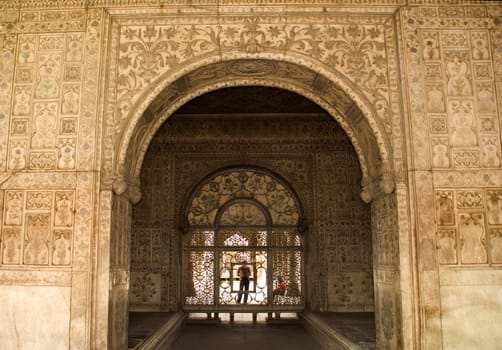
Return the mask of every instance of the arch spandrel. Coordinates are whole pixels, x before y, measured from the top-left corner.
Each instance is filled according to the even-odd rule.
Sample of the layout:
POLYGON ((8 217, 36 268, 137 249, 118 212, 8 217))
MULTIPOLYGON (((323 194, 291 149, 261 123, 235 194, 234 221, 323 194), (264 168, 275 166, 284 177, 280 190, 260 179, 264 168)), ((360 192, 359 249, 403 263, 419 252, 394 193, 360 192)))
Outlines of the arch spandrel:
POLYGON ((386 51, 386 24, 389 20, 383 16, 337 15, 334 11, 304 14, 291 12, 285 16, 284 9, 277 8, 258 17, 240 14, 222 17, 215 13, 193 13, 180 22, 165 17, 126 19, 118 19, 120 27, 117 31, 120 47, 118 71, 121 87, 118 94, 118 103, 131 108, 141 97, 134 92, 155 85, 155 79, 167 73, 172 75, 178 72, 183 75, 194 69, 197 62, 205 61, 205 65, 216 62, 211 58, 218 57, 220 61, 226 61, 245 58, 264 58, 279 61, 287 61, 316 69, 321 66, 358 86, 361 91, 374 106, 380 106, 376 112, 388 125, 386 110, 389 104, 386 51))
MULTIPOLYGON (((259 16, 238 14, 222 17, 215 13, 192 13, 180 21, 173 21, 168 17, 115 17, 114 27, 118 56, 111 78, 116 84, 116 112, 115 128, 118 159, 114 170, 117 178, 125 178, 128 183, 137 184, 139 165, 125 166, 132 160, 142 159, 147 146, 142 146, 141 142, 148 143, 156 130, 152 125, 158 126, 159 117, 163 122, 176 108, 165 109, 166 104, 179 106, 195 97, 194 91, 202 91, 205 84, 207 92, 230 85, 231 81, 244 80, 241 85, 257 84, 288 89, 292 81, 296 86, 293 91, 307 91, 303 95, 318 103, 336 118, 352 140, 360 161, 365 183, 372 183, 393 177, 392 150, 388 135, 391 131, 390 122, 389 72, 395 68, 388 66, 387 48, 389 44, 389 19, 392 9, 377 16, 364 16, 357 14, 337 13, 338 9, 332 8, 328 11, 305 14, 293 12, 285 14, 284 9, 276 8, 259 16), (365 137, 373 139, 370 148, 358 149, 358 127, 347 118, 345 107, 338 95, 347 95, 364 117, 370 128, 365 137), (287 75, 274 71, 277 65, 286 66, 287 75), (136 131, 146 129, 146 134, 135 137, 136 131), (218 64, 225 65, 226 69, 218 69, 218 64), (134 137, 139 143, 129 144, 134 137), (164 101, 157 99, 162 93, 164 101), (344 117, 348 123, 340 123, 344 117), (373 170, 377 163, 382 165, 373 170)), ((393 185, 387 181, 383 192, 392 191, 393 185)))

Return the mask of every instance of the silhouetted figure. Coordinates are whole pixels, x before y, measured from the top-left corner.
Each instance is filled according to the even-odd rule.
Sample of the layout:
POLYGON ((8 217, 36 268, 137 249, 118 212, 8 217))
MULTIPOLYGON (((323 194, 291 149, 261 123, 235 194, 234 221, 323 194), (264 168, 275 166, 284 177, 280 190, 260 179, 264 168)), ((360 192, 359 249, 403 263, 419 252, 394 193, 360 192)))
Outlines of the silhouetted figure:
POLYGON ((247 303, 249 287, 251 271, 250 267, 244 261, 244 264, 239 267, 237 271, 237 275, 239 276, 240 280, 239 288, 239 292, 237 300, 237 304, 241 302, 242 296, 244 293, 244 303, 247 303))

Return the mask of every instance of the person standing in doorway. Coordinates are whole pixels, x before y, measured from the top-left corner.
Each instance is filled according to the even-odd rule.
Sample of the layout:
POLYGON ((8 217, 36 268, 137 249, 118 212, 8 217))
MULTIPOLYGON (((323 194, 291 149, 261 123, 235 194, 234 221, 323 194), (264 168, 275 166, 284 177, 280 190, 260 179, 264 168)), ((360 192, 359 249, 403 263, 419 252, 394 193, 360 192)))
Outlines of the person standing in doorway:
POLYGON ((237 273, 239 277, 240 281, 239 288, 239 292, 237 300, 237 304, 241 302, 242 296, 244 293, 244 303, 247 303, 249 287, 251 271, 251 270, 248 264, 247 266, 247 261, 244 261, 242 265, 238 268, 237 273))

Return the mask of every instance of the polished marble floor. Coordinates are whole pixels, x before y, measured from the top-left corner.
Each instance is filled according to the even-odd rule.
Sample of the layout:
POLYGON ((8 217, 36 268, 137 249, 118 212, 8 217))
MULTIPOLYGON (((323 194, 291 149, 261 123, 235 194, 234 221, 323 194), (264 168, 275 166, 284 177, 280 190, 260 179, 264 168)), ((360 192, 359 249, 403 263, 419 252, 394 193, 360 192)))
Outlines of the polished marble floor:
MULTIPOLYGON (((169 349, 174 350, 195 350, 199 349, 210 350, 279 350, 283 349, 292 350, 318 350, 322 349, 315 339, 304 329, 299 321, 294 319, 295 314, 285 314, 279 322, 266 323, 266 314, 258 315, 257 321, 254 325, 250 314, 235 314, 234 323, 230 322, 227 314, 219 314, 219 322, 209 321, 201 313, 199 318, 189 319, 181 331, 179 336, 169 349)), ((375 349, 375 332, 374 313, 318 313, 317 315, 327 324, 362 349, 375 349)), ((164 324, 173 314, 169 313, 130 313, 129 328, 129 348, 132 349, 164 324)))
POLYGON ((235 324, 214 324, 210 325, 194 324, 187 324, 182 331, 180 336, 170 349, 173 350, 194 350, 198 349, 211 350, 265 350, 270 349, 307 350, 322 350, 318 343, 306 332, 300 324, 263 325, 235 324))

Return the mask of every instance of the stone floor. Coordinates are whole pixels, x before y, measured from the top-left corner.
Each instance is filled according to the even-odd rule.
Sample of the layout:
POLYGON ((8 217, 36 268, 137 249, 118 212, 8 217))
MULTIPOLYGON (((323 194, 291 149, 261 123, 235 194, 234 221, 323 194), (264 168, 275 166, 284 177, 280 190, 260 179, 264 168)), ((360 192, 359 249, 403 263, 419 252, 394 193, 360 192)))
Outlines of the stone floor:
POLYGON ((164 324, 168 321, 167 320, 175 313, 163 312, 129 312, 129 329, 128 333, 129 343, 129 349, 132 349, 151 335, 164 324))
POLYGON ((374 314, 373 312, 346 312, 342 313, 328 312, 316 313, 319 317, 333 328, 350 340, 363 348, 375 348, 375 340, 376 336, 374 314))
POLYGON ((211 350, 224 350, 228 349, 243 350, 260 350, 277 349, 300 350, 322 350, 318 343, 304 330, 300 324, 265 325, 225 324, 214 324, 210 325, 192 324, 187 324, 182 331, 180 336, 170 349, 173 350, 194 350, 198 349, 211 350))
MULTIPOLYGON (((231 325, 224 313, 220 315, 221 322, 204 322, 202 317, 199 322, 192 322, 188 321, 182 330, 179 337, 169 349, 174 350, 190 350, 194 349, 215 350, 237 349, 242 350, 265 350, 272 349, 305 350, 303 349, 318 350, 322 349, 316 341, 302 326, 299 322, 286 318, 280 318, 285 322, 271 323, 266 323, 264 318, 259 315, 257 324, 252 324, 250 315, 235 315, 235 322, 231 325)), ((317 315, 332 328, 352 341, 362 349, 375 349, 375 332, 374 313, 318 313, 317 315)), ((133 348, 165 323, 174 314, 170 313, 130 313, 129 328, 129 349, 133 348)))

